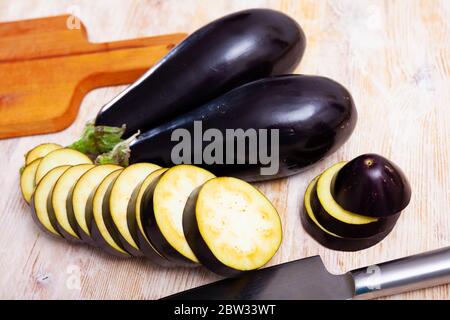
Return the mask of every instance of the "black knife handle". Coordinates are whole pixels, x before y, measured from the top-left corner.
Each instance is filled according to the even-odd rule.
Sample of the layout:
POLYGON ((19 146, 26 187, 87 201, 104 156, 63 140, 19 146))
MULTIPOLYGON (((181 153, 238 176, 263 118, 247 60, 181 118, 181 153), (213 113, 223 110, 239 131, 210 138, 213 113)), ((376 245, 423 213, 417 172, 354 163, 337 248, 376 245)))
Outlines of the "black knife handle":
POLYGON ((440 249, 407 257, 359 269, 350 272, 354 280, 355 286, 355 299, 370 299, 383 296, 430 287, 443 284, 450 283, 450 247, 440 249))

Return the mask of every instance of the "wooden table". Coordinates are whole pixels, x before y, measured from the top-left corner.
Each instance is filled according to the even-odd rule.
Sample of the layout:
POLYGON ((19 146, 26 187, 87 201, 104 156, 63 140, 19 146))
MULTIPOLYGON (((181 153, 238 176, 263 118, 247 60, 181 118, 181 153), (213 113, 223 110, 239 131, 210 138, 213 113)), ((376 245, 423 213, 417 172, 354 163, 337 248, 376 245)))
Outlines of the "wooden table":
MULTIPOLYGON (((173 32, 190 32, 221 15, 249 7, 262 6, 284 11, 296 19, 303 27, 308 39, 307 52, 297 72, 328 76, 344 84, 353 93, 359 113, 357 128, 349 142, 336 153, 319 163, 309 171, 287 179, 260 185, 272 200, 283 218, 284 242, 270 265, 313 255, 320 254, 331 272, 339 273, 354 268, 445 246, 450 244, 450 131, 449 103, 450 99, 450 1, 423 1, 407 0, 385 1, 319 1, 315 0, 265 1, 211 1, 124 1, 118 0, 84 1, 2 0, 0 4, 0 22, 73 12, 86 24, 91 41, 106 41, 173 32), (366 152, 380 153, 400 165, 409 176, 413 191, 413 199, 391 235, 375 247, 356 253, 335 252, 321 247, 304 232, 300 224, 299 213, 306 184, 321 171, 338 160, 349 159, 366 152)), ((121 260, 110 257, 95 249, 83 246, 75 246, 49 238, 39 231, 32 221, 29 208, 20 197, 18 174, 25 152, 38 143, 49 141, 65 144, 72 142, 81 132, 85 122, 93 118, 101 106, 121 91, 123 86, 93 91, 83 101, 78 118, 70 128, 60 133, 0 141, 0 178, 1 184, 0 209, 0 298, 63 299, 154 299, 218 279, 204 269, 161 269, 141 260, 121 260)), ((402 299, 450 299, 449 285, 395 296, 402 299)))

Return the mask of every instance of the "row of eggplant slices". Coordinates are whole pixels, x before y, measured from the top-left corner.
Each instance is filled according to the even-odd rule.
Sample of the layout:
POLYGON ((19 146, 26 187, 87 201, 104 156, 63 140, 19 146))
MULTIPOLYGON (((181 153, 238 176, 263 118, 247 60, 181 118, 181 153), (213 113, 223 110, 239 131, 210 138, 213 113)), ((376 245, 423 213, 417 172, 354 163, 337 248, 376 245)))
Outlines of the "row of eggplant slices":
POLYGON ((357 251, 373 246, 382 240, 391 232, 400 216, 402 210, 409 204, 411 197, 411 187, 405 175, 399 167, 389 160, 377 154, 364 154, 348 162, 339 162, 326 169, 322 174, 312 180, 305 193, 304 200, 304 208, 301 214, 302 226, 317 242, 330 249, 342 251, 357 251))
POLYGON ((32 208, 34 220, 48 234, 75 242, 82 242, 97 246, 111 254, 122 257, 145 257, 162 266, 195 266, 202 264, 215 273, 226 276, 234 276, 243 272, 259 268, 268 262, 279 248, 282 238, 281 222, 278 213, 270 201, 259 191, 247 182, 232 177, 217 177, 202 168, 190 165, 179 165, 168 169, 149 163, 136 163, 125 168, 115 165, 96 165, 83 153, 55 144, 40 144, 26 154, 25 165, 21 175, 20 184, 24 199, 32 208))

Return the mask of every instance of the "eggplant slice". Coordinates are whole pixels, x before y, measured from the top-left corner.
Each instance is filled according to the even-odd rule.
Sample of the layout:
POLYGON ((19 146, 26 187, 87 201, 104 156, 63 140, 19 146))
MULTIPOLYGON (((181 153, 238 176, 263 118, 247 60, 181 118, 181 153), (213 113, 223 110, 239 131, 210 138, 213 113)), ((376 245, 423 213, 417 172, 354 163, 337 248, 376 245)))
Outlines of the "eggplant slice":
POLYGON ((120 240, 126 251, 136 256, 141 256, 143 255, 137 244, 136 233, 136 225, 135 214, 131 215, 129 213, 128 206, 134 192, 137 192, 139 186, 146 177, 153 172, 161 168, 155 164, 147 163, 139 163, 137 164, 131 165, 124 169, 117 178, 113 185, 109 198, 109 203, 112 220, 119 233, 120 240))
POLYGON ((183 225, 185 236, 190 246, 201 263, 211 271, 224 276, 236 276, 244 272, 260 268, 274 256, 281 244, 282 238, 282 228, 280 218, 272 203, 257 189, 245 181, 229 177, 218 177, 210 180, 191 194, 184 210, 183 225))
POLYGON ((33 218, 38 225, 47 233, 58 237, 62 237, 61 233, 59 232, 54 213, 51 204, 51 194, 55 184, 59 178, 70 166, 66 165, 67 166, 61 166, 51 169, 41 180, 37 186, 31 201, 33 213, 33 218))
POLYGON ((97 166, 91 169, 81 176, 75 185, 71 197, 71 202, 76 222, 78 228, 77 230, 81 238, 86 242, 91 244, 95 243, 91 237, 90 231, 93 213, 92 210, 92 200, 96 190, 104 178, 112 172, 118 170, 122 169, 122 167, 115 165, 100 165, 102 166, 97 166))
POLYGON ((384 232, 388 229, 392 229, 392 226, 395 225, 400 215, 400 213, 382 218, 378 218, 376 221, 363 224, 349 224, 339 220, 325 210, 317 195, 317 183, 311 192, 310 201, 311 209, 320 225, 321 225, 328 230, 343 237, 350 238, 363 238, 370 237, 376 234, 384 232))
POLYGON ((337 220, 341 221, 344 223, 354 225, 363 225, 375 222, 378 220, 377 218, 360 215, 346 210, 341 207, 334 199, 331 192, 331 183, 335 175, 347 162, 340 162, 335 164, 327 169, 322 173, 317 181, 317 195, 321 204, 327 213, 337 220))
POLYGON ((35 179, 37 185, 47 172, 48 172, 52 169, 59 166, 68 165, 88 164, 92 164, 92 161, 84 154, 75 150, 67 148, 63 148, 52 151, 43 157, 37 169, 35 179))
POLYGON ((142 223, 141 216, 141 205, 144 194, 148 187, 168 169, 162 168, 151 173, 142 183, 139 188, 135 201, 130 201, 129 210, 133 210, 128 214, 135 214, 137 226, 136 230, 137 234, 138 245, 143 255, 151 261, 161 266, 174 266, 174 264, 160 254, 151 243, 145 234, 142 223))
POLYGON ((141 205, 141 220, 145 234, 150 242, 156 249, 160 253, 169 260, 178 265, 185 266, 198 266, 198 260, 191 249, 185 237, 183 230, 183 212, 186 202, 192 191, 207 181, 215 177, 212 173, 201 168, 190 165, 178 165, 168 170, 152 183, 149 186, 143 194, 141 205))
POLYGON ((333 250, 342 251, 359 251, 370 247, 376 244, 382 240, 391 232, 395 225, 395 224, 383 232, 382 232, 371 237, 354 239, 356 238, 345 238, 331 232, 323 227, 318 221, 312 209, 310 201, 312 193, 319 178, 320 177, 315 177, 308 186, 304 198, 304 207, 301 211, 301 221, 304 228, 316 241, 325 247, 333 250))
POLYGON ((93 168, 94 164, 80 164, 82 165, 77 165, 70 168, 63 173, 54 186, 51 196, 51 201, 59 231, 65 239, 76 242, 81 240, 77 230, 77 227, 72 204, 71 196, 75 185, 81 176, 89 170, 93 168))
POLYGON ((39 158, 34 160, 25 167, 20 177, 20 187, 24 200, 29 204, 36 187, 35 180, 35 176, 37 168, 41 160, 41 158, 39 158))
POLYGON ((93 240, 97 246, 112 255, 124 258, 126 257, 130 257, 130 255, 123 247, 120 242, 118 232, 113 224, 109 209, 109 195, 113 184, 121 172, 122 170, 112 171, 107 177, 105 177, 98 187, 92 200, 93 216, 90 233, 93 240))
POLYGON ((45 143, 37 146, 30 150, 25 156, 25 165, 29 164, 35 160, 41 158, 45 156, 49 153, 55 150, 63 148, 61 145, 53 143, 45 143))

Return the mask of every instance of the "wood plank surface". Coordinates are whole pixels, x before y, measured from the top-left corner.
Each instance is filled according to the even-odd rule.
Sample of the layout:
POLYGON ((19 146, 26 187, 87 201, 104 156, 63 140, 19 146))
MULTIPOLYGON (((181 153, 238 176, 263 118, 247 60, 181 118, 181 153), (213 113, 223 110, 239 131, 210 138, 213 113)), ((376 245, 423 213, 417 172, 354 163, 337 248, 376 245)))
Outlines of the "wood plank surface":
MULTIPOLYGON (((206 23, 227 13, 250 7, 268 7, 281 10, 295 18, 303 27, 308 39, 307 51, 298 72, 328 76, 344 84, 353 93, 359 113, 357 128, 348 143, 307 172, 275 182, 260 184, 261 188, 274 202, 282 217, 285 240, 270 265, 320 253, 330 272, 339 273, 355 268, 450 245, 450 131, 449 103, 450 99, 450 1, 442 0, 329 0, 290 0, 207 1, 184 0, 158 1, 107 0, 89 1, 2 0, 0 4, 0 22, 72 13, 82 18, 91 41, 102 42, 177 32, 191 32, 206 23), (321 247, 304 232, 300 224, 299 213, 306 185, 312 178, 334 162, 351 158, 366 152, 380 153, 396 162, 409 176, 413 192, 412 200, 393 232, 381 243, 369 249, 354 253, 335 252, 321 247)), ((154 299, 215 280, 216 276, 203 269, 162 269, 140 260, 122 260, 110 257, 93 248, 72 245, 47 237, 33 224, 29 209, 20 196, 18 174, 25 152, 38 143, 50 141, 69 145, 80 133, 86 121, 92 119, 101 106, 121 91, 123 86, 94 90, 84 100, 75 123, 61 133, 4 140, 0 140, 0 189, 0 299, 103 299, 154 299)), ((450 299, 449 285, 393 296, 388 299, 450 299)))

